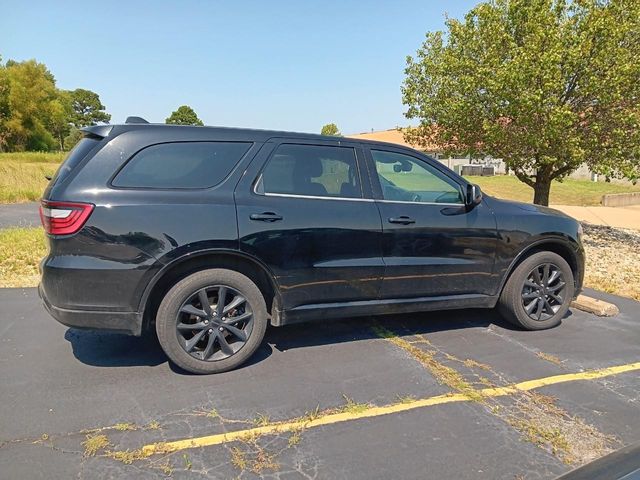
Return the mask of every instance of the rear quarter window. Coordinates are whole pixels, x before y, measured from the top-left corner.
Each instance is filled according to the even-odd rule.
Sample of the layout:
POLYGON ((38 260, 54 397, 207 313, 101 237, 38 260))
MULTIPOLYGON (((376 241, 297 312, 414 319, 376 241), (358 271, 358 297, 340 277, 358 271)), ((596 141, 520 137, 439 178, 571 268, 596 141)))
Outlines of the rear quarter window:
POLYGON ((51 181, 51 185, 54 185, 63 181, 93 149, 95 147, 100 143, 101 137, 86 136, 80 140, 69 153, 54 175, 51 181))
POLYGON ((114 187, 169 189, 175 188, 188 189, 208 188, 219 184, 232 170, 253 144, 247 142, 186 142, 158 144, 147 147, 135 154, 124 166, 111 182, 114 187))

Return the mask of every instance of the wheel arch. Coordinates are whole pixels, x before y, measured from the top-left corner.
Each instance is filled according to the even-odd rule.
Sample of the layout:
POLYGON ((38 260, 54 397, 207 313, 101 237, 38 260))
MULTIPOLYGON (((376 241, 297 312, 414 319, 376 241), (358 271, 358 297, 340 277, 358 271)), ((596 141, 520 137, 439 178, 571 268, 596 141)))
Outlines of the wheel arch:
POLYGON ((257 285, 264 297, 268 312, 271 313, 274 304, 279 296, 279 288, 274 275, 264 264, 255 258, 237 251, 229 250, 209 250, 185 255, 164 266, 161 271, 157 273, 145 289, 139 305, 139 310, 143 316, 143 330, 148 329, 153 325, 158 308, 167 291, 180 280, 195 272, 210 268, 224 268, 236 271, 248 277, 257 285))
POLYGON ((555 253, 564 259, 569 265, 573 273, 575 287, 577 292, 579 285, 579 279, 581 274, 578 256, 567 242, 559 239, 543 239, 529 245, 521 251, 511 263, 502 279, 498 293, 498 295, 501 295, 507 281, 519 264, 532 255, 539 252, 547 251, 555 253))

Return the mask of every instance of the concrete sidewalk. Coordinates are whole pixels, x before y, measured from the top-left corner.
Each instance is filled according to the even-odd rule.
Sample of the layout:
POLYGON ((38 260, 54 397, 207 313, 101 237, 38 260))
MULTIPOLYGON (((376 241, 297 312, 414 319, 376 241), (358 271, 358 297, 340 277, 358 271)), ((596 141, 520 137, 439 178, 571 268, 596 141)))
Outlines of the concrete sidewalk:
POLYGON ((584 206, 550 205, 550 207, 561 211, 577 219, 577 220, 599 225, 638 230, 640 230, 640 205, 621 207, 584 206))

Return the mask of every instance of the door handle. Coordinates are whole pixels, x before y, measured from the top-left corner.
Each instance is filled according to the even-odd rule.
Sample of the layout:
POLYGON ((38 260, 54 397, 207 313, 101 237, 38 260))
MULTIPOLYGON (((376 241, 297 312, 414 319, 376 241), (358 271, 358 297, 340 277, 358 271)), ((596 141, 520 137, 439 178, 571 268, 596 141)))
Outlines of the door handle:
POLYGON ((273 212, 264 212, 259 214, 257 213, 251 214, 250 217, 251 220, 259 221, 272 222, 279 221, 283 219, 283 217, 273 212))
POLYGON ((407 216, 401 216, 399 217, 392 217, 388 219, 389 224, 390 223, 401 224, 406 225, 415 223, 415 219, 411 218, 407 216))

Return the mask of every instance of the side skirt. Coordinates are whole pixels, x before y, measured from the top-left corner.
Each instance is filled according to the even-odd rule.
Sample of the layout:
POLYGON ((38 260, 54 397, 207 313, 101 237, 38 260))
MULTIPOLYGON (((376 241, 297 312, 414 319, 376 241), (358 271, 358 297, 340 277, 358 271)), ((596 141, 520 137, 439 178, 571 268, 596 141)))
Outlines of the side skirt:
POLYGON ((498 300, 498 296, 492 296, 477 294, 391 299, 302 305, 289 310, 277 310, 271 319, 271 325, 279 326, 297 323, 362 316, 377 315, 457 309, 474 308, 494 308, 498 300))

